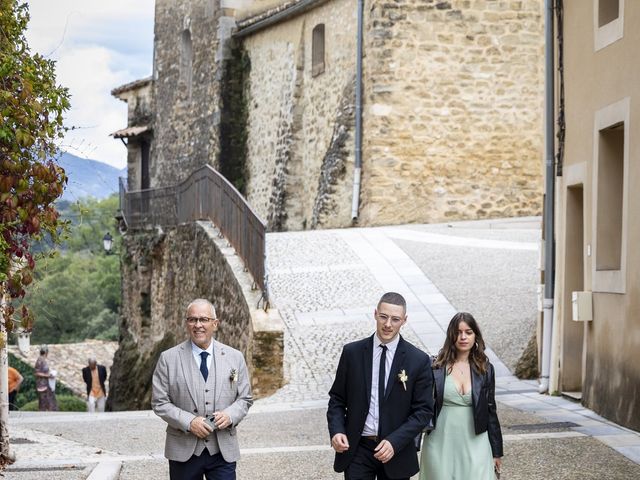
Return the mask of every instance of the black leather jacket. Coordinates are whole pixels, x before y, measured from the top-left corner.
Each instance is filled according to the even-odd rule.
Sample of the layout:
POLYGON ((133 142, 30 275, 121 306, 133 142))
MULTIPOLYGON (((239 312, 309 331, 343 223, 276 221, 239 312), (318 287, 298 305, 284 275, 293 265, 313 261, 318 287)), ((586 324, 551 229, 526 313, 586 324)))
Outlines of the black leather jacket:
MULTIPOLYGON (((484 374, 477 374, 471 367, 473 410, 475 433, 480 434, 487 431, 492 451, 493 457, 503 457, 503 443, 500 424, 497 415, 495 397, 495 375, 493 366, 489 362, 487 370, 484 374)), ((435 409, 434 426, 443 404, 444 387, 446 372, 446 368, 433 368, 434 381, 435 409)))

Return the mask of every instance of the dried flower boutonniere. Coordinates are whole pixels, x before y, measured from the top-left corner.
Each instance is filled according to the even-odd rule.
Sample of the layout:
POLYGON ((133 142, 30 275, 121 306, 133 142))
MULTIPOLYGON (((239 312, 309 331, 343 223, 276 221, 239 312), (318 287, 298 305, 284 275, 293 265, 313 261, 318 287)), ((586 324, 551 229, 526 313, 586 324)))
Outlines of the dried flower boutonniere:
POLYGON ((406 382, 408 381, 408 377, 405 370, 403 368, 398 375, 398 378, 400 382, 402 382, 405 392, 406 390, 406 382))

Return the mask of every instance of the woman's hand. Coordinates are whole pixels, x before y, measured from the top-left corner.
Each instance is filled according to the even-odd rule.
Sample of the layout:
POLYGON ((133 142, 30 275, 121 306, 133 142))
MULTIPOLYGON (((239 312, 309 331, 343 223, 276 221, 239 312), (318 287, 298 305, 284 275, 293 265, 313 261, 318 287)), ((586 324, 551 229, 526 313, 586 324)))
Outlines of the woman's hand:
POLYGON ((502 466, 501 458, 499 457, 494 457, 494 468, 497 473, 500 473, 501 471, 501 464, 502 466))

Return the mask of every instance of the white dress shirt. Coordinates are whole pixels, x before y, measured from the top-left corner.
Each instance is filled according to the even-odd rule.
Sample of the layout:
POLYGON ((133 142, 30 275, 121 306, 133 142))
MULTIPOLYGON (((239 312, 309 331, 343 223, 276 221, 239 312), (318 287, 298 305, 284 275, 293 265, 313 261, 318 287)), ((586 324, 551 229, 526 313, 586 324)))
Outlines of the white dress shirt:
POLYGON ((206 359, 207 363, 207 368, 209 372, 213 355, 213 340, 211 340, 210 344, 206 350, 202 349, 192 342, 191 341, 192 349, 192 354, 194 358, 199 369, 201 365, 202 360, 201 355, 200 357, 201 352, 205 351, 209 353, 206 359))
MULTIPOLYGON (((382 350, 381 345, 384 343, 378 338, 376 333, 373 338, 372 369, 372 375, 369 410, 362 434, 364 436, 378 436, 379 418, 378 382, 381 354, 382 356, 382 350)), ((387 348, 385 367, 385 391, 387 385, 393 360, 399 341, 400 336, 397 334, 393 341, 386 344, 387 348)))

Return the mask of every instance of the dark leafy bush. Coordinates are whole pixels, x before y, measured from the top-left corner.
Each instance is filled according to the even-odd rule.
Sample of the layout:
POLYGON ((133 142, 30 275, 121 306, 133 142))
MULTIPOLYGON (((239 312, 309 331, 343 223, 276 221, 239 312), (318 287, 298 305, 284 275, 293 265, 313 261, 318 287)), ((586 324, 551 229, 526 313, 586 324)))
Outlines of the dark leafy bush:
MULTIPOLYGON (((87 410, 86 402, 75 396, 69 395, 56 395, 59 411, 68 412, 83 412, 87 410)), ((24 405, 21 409, 23 411, 38 411, 38 400, 33 400, 24 405)))

